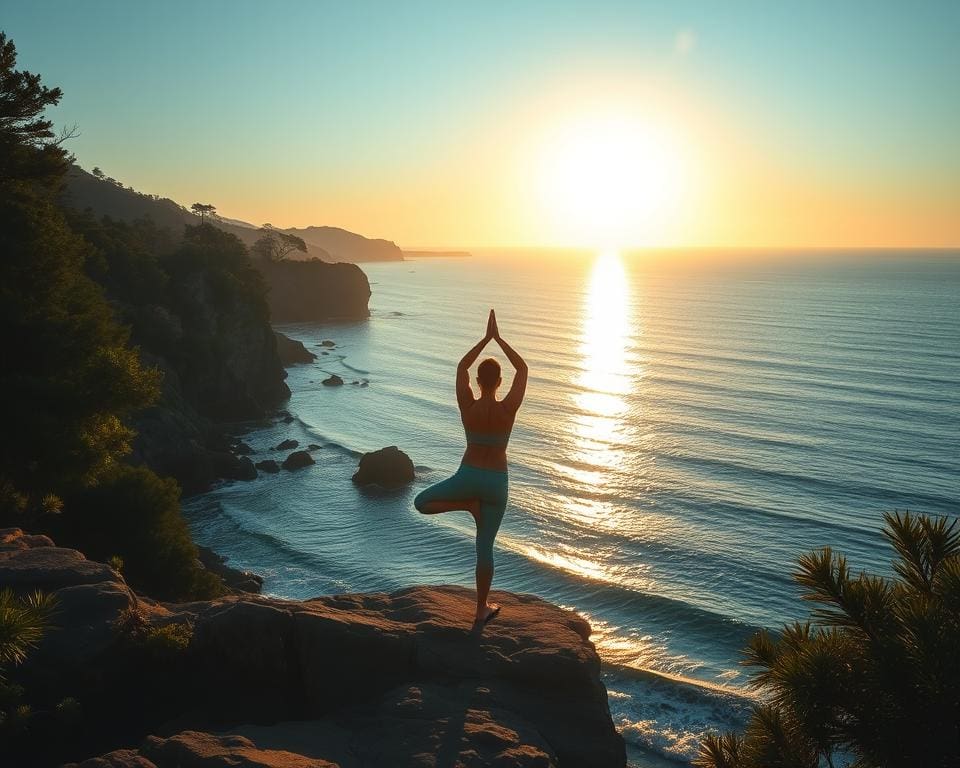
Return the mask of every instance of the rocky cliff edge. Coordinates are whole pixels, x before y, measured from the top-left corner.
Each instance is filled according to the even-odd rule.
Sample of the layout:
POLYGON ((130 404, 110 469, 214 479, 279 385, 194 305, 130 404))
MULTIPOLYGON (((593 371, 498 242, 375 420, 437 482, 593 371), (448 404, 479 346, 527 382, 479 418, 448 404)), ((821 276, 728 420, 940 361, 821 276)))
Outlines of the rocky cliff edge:
POLYGON ((0 586, 23 592, 38 589, 55 593, 59 606, 55 621, 27 666, 58 669, 107 667, 117 655, 118 635, 133 615, 146 628, 183 628, 189 638, 178 664, 183 674, 169 676, 175 691, 152 691, 153 700, 171 700, 163 721, 144 725, 135 739, 117 740, 117 748, 98 757, 77 754, 81 768, 229 766, 268 767, 469 766, 603 768, 625 766, 624 745, 612 722, 588 623, 577 615, 534 596, 494 590, 491 597, 502 605, 500 615, 479 630, 471 624, 476 603, 473 590, 451 585, 409 587, 388 593, 341 594, 300 601, 236 595, 206 602, 162 604, 132 593, 119 573, 72 550, 57 547, 48 538, 10 529, 0 531, 0 586))

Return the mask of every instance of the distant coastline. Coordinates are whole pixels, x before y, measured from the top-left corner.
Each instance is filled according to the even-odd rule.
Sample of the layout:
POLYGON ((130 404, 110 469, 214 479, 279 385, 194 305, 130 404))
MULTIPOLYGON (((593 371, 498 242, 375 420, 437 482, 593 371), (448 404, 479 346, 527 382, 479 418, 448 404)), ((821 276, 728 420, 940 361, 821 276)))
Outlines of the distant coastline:
POLYGON ((433 258, 466 258, 473 257, 471 253, 466 251, 448 250, 403 250, 403 255, 405 259, 433 258))

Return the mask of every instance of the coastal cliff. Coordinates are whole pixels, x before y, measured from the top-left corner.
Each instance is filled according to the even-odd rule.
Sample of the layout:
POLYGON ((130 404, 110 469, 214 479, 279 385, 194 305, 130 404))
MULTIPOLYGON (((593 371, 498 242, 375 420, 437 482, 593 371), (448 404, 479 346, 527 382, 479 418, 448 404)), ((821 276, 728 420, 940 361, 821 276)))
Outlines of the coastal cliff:
POLYGON ((347 262, 400 261, 404 259, 403 251, 393 242, 389 240, 365 237, 338 227, 324 226, 311 226, 303 228, 290 228, 282 231, 301 238, 307 246, 309 254, 328 261, 347 262))
POLYGON ((82 717, 46 746, 50 754, 16 755, 20 765, 44 765, 56 760, 77 760, 82 768, 203 766, 465 766, 619 768, 625 765, 624 743, 613 726, 588 623, 575 614, 530 595, 493 591, 502 613, 481 629, 473 628, 474 591, 451 585, 409 587, 392 592, 335 595, 300 601, 235 596, 184 604, 159 603, 133 593, 118 572, 44 538, 9 529, 0 531, 0 585, 22 594, 38 588, 54 595, 58 605, 56 620, 19 676, 32 682, 31 695, 56 699, 66 689, 78 702, 82 717), (90 682, 109 682, 109 694, 90 682))
POLYGON ((261 260, 256 263, 269 286, 268 298, 272 321, 277 322, 309 322, 327 319, 362 319, 369 316, 368 301, 371 294, 369 283, 365 274, 357 265, 346 263, 328 263, 318 260, 300 261, 284 260, 277 262, 261 260))
POLYGON ((163 373, 161 401, 134 416, 133 461, 177 479, 187 494, 205 491, 216 478, 249 479, 257 474, 250 460, 232 453, 233 442, 223 434, 220 423, 263 419, 290 395, 270 321, 316 321, 334 318, 367 318, 370 287, 364 272, 352 264, 332 264, 317 260, 292 262, 251 258, 244 243, 260 231, 225 223, 193 225, 196 218, 169 200, 156 199, 96 178, 74 166, 70 171, 64 199, 70 223, 95 249, 87 258, 86 272, 101 285, 120 320, 127 325, 144 364, 163 373))

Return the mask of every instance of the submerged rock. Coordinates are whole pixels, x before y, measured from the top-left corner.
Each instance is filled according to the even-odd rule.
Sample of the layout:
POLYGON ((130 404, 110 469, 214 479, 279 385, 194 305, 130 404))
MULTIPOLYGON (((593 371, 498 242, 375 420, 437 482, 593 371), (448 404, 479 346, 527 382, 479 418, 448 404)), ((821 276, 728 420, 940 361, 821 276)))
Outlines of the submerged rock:
POLYGON ((355 483, 362 485, 375 484, 385 488, 396 488, 413 481, 415 475, 413 463, 409 456, 402 451, 396 446, 391 446, 376 451, 364 454, 359 463, 358 469, 352 478, 355 483))
POLYGON ((308 451, 300 450, 292 453, 285 459, 282 465, 284 469, 291 470, 299 469, 316 463, 308 451))
POLYGON ((256 463, 255 467, 265 472, 272 473, 276 473, 280 471, 280 467, 276 460, 268 459, 256 463))
POLYGON ((285 439, 280 443, 276 446, 275 450, 287 450, 295 448, 299 446, 299 442, 294 439, 285 439))
POLYGON ((308 444, 308 450, 312 451, 321 449, 322 447, 321 445, 313 443, 308 444))
POLYGON ((333 374, 328 378, 323 380, 321 383, 326 386, 340 386, 344 384, 343 380, 339 375, 333 374))
POLYGON ((334 341, 329 339, 326 339, 321 342, 320 343, 321 346, 327 347, 331 347, 331 348, 335 346, 335 342, 334 341))

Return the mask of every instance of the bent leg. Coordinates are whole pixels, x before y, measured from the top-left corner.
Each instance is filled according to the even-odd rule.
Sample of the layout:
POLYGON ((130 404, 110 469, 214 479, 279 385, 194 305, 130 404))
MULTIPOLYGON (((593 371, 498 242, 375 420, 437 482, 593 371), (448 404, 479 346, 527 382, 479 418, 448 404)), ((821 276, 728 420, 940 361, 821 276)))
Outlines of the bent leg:
POLYGON ((423 514, 432 514, 456 510, 467 510, 475 514, 478 503, 476 490, 471 488, 459 471, 452 476, 432 485, 420 492, 414 499, 414 507, 423 514))

